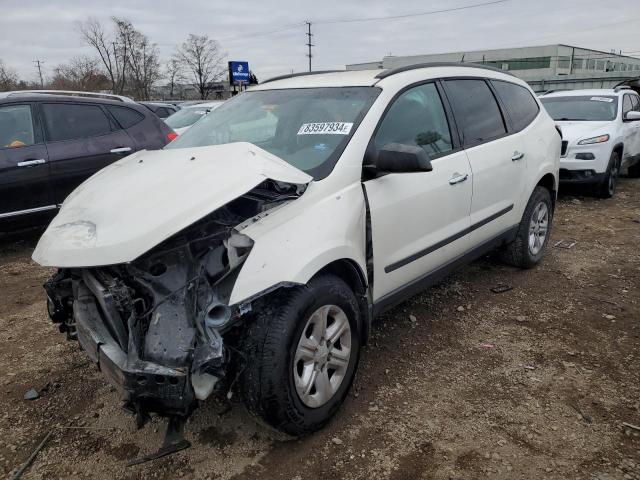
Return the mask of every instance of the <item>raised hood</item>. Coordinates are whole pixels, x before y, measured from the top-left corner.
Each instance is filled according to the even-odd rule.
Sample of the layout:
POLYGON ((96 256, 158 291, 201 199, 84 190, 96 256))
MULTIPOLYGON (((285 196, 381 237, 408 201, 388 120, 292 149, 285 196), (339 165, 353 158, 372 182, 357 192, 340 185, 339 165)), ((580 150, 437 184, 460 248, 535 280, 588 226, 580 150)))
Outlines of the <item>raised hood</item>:
POLYGON ((573 143, 583 139, 611 133, 610 131, 612 122, 608 121, 557 121, 556 123, 561 130, 563 139, 573 143))
POLYGON ((33 254, 33 259, 43 266, 66 267, 82 267, 108 265, 132 261, 169 237, 250 190, 267 179, 294 184, 308 184, 312 177, 275 156, 250 143, 241 142, 223 145, 155 151, 142 151, 127 157, 103 169, 86 181, 67 197, 60 210, 41 238, 33 254))

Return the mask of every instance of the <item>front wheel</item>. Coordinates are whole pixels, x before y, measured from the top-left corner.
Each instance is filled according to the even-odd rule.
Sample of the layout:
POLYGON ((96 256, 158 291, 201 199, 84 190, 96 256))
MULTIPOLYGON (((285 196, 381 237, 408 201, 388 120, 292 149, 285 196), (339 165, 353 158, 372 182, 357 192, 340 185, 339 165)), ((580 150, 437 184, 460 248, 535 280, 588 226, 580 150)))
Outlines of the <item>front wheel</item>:
POLYGON ((509 264, 522 268, 530 268, 536 265, 541 259, 546 249, 549 240, 553 214, 553 204, 549 190, 543 187, 537 186, 534 190, 529 200, 518 228, 515 240, 505 247, 503 258, 509 264))
POLYGON ((599 198, 611 198, 615 193, 620 167, 620 155, 616 152, 612 152, 605 176, 601 183, 597 186, 596 193, 599 198))
POLYGON ((323 275, 313 279, 305 286, 286 289, 266 299, 266 304, 246 331, 244 344, 245 366, 240 378, 240 390, 245 404, 250 412, 274 428, 294 436, 309 434, 323 427, 337 411, 347 394, 356 371, 360 348, 360 315, 356 297, 345 282, 333 275, 323 275))

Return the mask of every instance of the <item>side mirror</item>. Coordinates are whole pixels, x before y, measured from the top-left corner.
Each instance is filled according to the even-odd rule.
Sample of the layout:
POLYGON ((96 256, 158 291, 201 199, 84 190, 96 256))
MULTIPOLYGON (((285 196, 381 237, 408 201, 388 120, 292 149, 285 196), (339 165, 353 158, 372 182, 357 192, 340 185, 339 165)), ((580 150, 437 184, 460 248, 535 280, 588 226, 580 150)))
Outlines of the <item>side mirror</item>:
POLYGON ((426 152, 422 148, 417 146, 394 143, 388 143, 378 153, 375 164, 377 171, 392 173, 402 173, 431 171, 433 170, 430 159, 426 152))
POLYGON ((628 112, 627 112, 624 119, 628 121, 636 121, 640 120, 640 111, 630 111, 628 112))

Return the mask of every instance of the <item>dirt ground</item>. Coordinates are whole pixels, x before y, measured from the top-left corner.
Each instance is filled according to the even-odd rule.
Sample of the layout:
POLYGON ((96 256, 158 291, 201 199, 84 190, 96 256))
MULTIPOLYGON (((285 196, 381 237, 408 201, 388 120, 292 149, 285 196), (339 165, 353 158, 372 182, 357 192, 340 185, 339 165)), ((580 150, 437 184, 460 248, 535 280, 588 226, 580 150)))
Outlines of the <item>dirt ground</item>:
POLYGON ((208 402, 195 413, 186 427, 191 449, 140 466, 126 467, 126 461, 159 448, 165 423, 157 419, 139 432, 121 409, 118 398, 74 342, 68 342, 47 319, 42 284, 49 272, 29 260, 38 232, 2 240, 0 254, 0 467, 5 476, 24 462, 48 431, 54 434, 23 478, 98 478, 327 479, 563 479, 640 479, 640 431, 623 426, 623 422, 640 426, 640 181, 623 178, 615 199, 602 201, 573 192, 560 197, 549 252, 539 267, 523 272, 486 257, 386 314, 377 323, 369 346, 365 349, 353 390, 336 418, 325 430, 302 440, 285 439, 254 423, 239 403, 223 414, 208 402), (22 398, 33 387, 41 396, 33 401, 22 398), (502 283, 514 289, 496 294, 491 289, 502 283))

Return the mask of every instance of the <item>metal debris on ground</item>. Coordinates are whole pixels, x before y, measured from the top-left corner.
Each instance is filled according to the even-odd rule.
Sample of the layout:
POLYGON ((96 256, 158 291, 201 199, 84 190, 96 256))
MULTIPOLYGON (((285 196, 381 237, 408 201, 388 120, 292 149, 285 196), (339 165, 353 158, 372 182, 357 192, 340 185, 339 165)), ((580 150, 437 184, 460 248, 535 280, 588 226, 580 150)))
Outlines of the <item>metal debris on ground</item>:
POLYGON ((623 421, 622 426, 627 428, 632 429, 639 431, 640 431, 640 426, 637 426, 623 421))
POLYGON ((34 400, 40 397, 40 395, 36 389, 30 388, 24 395, 24 399, 27 400, 34 400))
POLYGON ((493 344, 487 343, 483 343, 479 345, 481 346, 479 347, 487 349, 491 349, 495 348, 495 345, 493 344))
POLYGON ((189 448, 192 444, 184 438, 184 428, 186 421, 185 417, 171 416, 169 419, 163 443, 158 451, 133 460, 128 462, 127 466, 132 466, 148 462, 180 451, 189 448))
POLYGON ((574 240, 560 240, 554 244, 554 247, 560 248, 569 249, 573 248, 578 242, 574 240))
POLYGON ((513 289, 513 287, 507 284, 501 283, 500 283, 490 289, 493 293, 499 294, 497 293, 503 293, 509 291, 513 289))
POLYGON ((575 405, 570 405, 582 418, 585 422, 589 424, 593 423, 593 418, 589 415, 585 414, 575 405))
POLYGON ((32 453, 30 456, 23 464, 10 478, 12 480, 16 480, 22 476, 22 475, 29 467, 33 462, 39 453, 44 447, 53 435, 54 431, 53 430, 48 433, 32 453))

